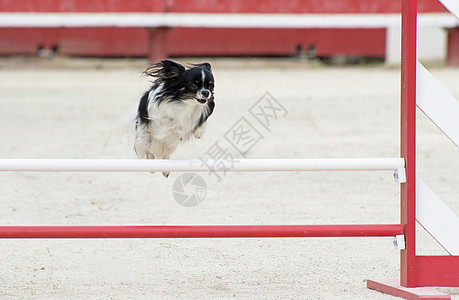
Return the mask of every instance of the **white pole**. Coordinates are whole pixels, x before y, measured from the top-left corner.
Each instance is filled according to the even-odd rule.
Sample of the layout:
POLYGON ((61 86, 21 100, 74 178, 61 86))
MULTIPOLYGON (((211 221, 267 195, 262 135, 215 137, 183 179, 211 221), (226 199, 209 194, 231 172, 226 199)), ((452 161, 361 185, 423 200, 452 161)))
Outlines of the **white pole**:
POLYGON ((245 159, 223 160, 202 159, 182 160, 110 159, 0 159, 0 172, 10 171, 51 172, 150 172, 161 171, 184 172, 257 172, 300 171, 379 171, 404 169, 405 162, 403 158, 335 158, 333 159, 245 159))
MULTIPOLYGON (((150 28, 165 27, 236 28, 381 28, 400 27, 401 14, 277 14, 267 14, 197 13, 13 13, 0 13, 0 27, 10 28, 15 27, 46 27, 50 28, 63 27, 146 27, 150 28)), ((458 25, 457 19, 452 15, 444 13, 419 14, 418 26, 427 27, 451 28, 458 25)))

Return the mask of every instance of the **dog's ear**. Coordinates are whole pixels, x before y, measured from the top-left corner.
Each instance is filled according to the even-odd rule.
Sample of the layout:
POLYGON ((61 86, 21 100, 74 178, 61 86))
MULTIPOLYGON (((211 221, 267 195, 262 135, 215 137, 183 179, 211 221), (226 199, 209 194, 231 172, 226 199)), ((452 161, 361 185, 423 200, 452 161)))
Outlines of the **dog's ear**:
POLYGON ((170 78, 174 77, 178 77, 179 75, 185 71, 185 69, 182 65, 177 63, 170 60, 162 60, 161 63, 162 64, 165 75, 170 78))
POLYGON ((203 68, 208 70, 211 71, 211 64, 207 62, 205 62, 200 64, 196 64, 193 66, 203 68))
POLYGON ((185 68, 181 65, 177 63, 170 60, 163 60, 158 63, 154 64, 153 64, 147 68, 144 72, 145 75, 153 77, 157 77, 159 79, 169 79, 178 77, 181 74, 185 71, 185 68))

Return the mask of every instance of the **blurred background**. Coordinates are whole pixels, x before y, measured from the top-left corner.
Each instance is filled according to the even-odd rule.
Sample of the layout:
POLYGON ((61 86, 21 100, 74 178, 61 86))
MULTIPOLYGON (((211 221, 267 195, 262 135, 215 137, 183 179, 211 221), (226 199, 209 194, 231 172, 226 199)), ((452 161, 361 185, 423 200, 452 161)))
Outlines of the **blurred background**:
MULTIPOLYGON (((347 28, 340 26, 340 28, 273 29, 251 28, 168 28, 165 34, 165 40, 167 44, 167 57, 216 56, 275 56, 286 57, 299 56, 306 59, 340 63, 377 61, 395 65, 400 63, 400 28, 395 27, 373 28, 347 28)), ((270 0, 135 0, 128 1, 116 0, 102 0, 98 1, 86 0, 0 0, 0 13, 17 12, 38 13, 49 12, 72 13, 122 13, 126 12, 213 13, 223 13, 240 14, 247 13, 318 14, 358 14, 377 14, 383 16, 401 13, 401 0, 292 0, 288 1, 270 0)), ((102 57, 147 57, 149 53, 149 28, 97 27, 65 28, 61 27, 49 28, 10 28, 3 25, 0 29, 0 56, 20 55, 102 57)), ((445 27, 445 17, 452 17, 437 0, 418 0, 418 9, 421 16, 429 16, 433 19, 428 25, 419 27, 419 60, 451 65, 459 65, 459 27, 445 27)))

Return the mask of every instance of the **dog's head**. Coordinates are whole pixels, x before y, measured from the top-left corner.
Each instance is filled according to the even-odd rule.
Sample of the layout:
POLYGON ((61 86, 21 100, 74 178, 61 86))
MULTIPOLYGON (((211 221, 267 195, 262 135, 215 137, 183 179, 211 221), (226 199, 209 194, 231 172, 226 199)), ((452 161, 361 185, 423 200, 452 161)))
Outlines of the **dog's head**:
POLYGON ((214 99, 214 78, 211 69, 211 65, 208 63, 196 64, 187 69, 183 66, 175 62, 168 60, 164 60, 149 67, 145 72, 145 74, 156 78, 155 83, 164 83, 164 90, 176 100, 189 100, 196 101, 201 104, 211 103, 214 99))

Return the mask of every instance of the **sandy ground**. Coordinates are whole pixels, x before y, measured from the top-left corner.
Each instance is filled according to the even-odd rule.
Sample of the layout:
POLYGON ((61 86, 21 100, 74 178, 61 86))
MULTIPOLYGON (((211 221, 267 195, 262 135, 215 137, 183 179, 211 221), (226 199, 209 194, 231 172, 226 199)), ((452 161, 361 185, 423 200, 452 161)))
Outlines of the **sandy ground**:
MULTIPOLYGON (((77 240, 1 240, 0 295, 1 299, 214 299, 218 298, 267 299, 393 299, 366 288, 366 279, 399 278, 399 252, 392 244, 392 238, 291 238, 286 239, 167 239, 77 240)), ((172 197, 172 185, 181 174, 173 174, 167 180, 159 174, 139 173, 1 173, 0 218, 2 225, 125 225, 232 224, 330 224, 399 223, 399 189, 390 172, 313 172, 308 173, 230 173, 218 182, 212 174, 202 174, 208 188, 204 202, 193 208, 180 206, 172 197)), ((182 145, 173 157, 179 159, 203 157, 216 141, 236 158, 243 157, 224 138, 225 133, 243 116, 249 121, 263 137, 244 157, 253 158, 395 157, 399 156, 399 69, 380 66, 362 67, 324 67, 293 60, 210 59, 216 79, 216 110, 209 120, 205 138, 182 145), (267 131, 250 115, 249 110, 268 91, 289 113, 273 122, 267 131)), ((2 131, 0 158, 133 158, 134 154, 128 135, 119 135, 125 113, 132 109, 149 83, 139 75, 148 62, 141 60, 99 60, 67 59, 39 60, 15 58, 0 60, 0 127, 2 131)), ((428 119, 419 113, 419 175, 455 212, 459 213, 458 150, 428 119)), ((458 69, 438 68, 431 72, 459 99, 458 69)), ((419 228, 418 249, 419 254, 446 254, 429 236, 419 228)), ((442 288, 447 292, 459 299, 459 288, 442 288)))

